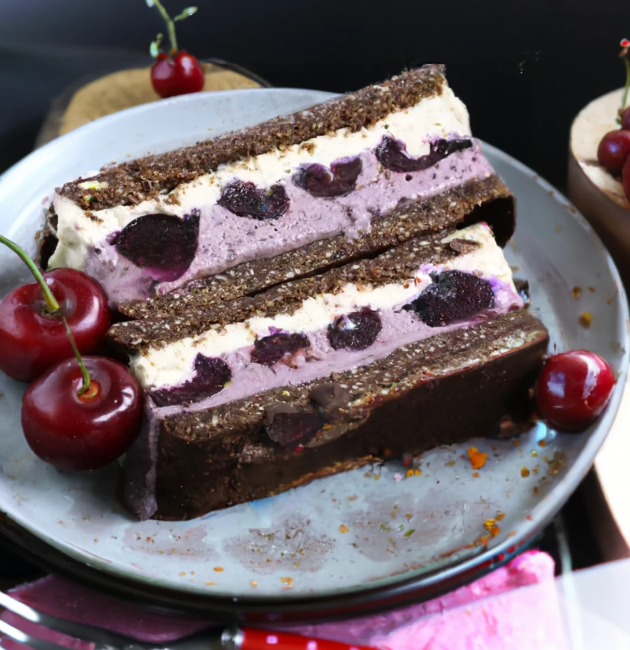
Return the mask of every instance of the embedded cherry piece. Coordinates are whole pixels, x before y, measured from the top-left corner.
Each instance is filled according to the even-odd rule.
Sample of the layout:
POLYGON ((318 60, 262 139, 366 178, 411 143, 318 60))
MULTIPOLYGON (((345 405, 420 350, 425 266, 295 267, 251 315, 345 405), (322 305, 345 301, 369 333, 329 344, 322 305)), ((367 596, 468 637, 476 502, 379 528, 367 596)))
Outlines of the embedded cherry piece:
POLYGON ((308 337, 303 334, 278 332, 261 339, 257 339, 254 344, 254 349, 251 354, 251 361, 258 364, 270 366, 277 362, 287 355, 293 355, 298 352, 310 348, 310 342, 308 337))
POLYGON ((232 375, 230 368, 226 362, 219 358, 207 357, 201 354, 197 354, 194 364, 195 374, 194 378, 177 387, 150 392, 150 396, 157 406, 161 407, 185 403, 195 403, 220 392, 231 379, 232 375))
POLYGON ((138 217, 110 239, 110 243, 114 245, 118 253, 139 267, 148 269, 159 281, 172 281, 180 277, 188 270, 197 252, 200 216, 197 212, 182 219, 162 214, 154 214, 138 217))
POLYGON ((91 379, 90 389, 82 395, 78 394, 83 384, 82 371, 76 359, 68 359, 57 364, 29 386, 23 396, 21 416, 22 426, 27 443, 37 456, 62 470, 81 471, 98 469, 114 461, 127 450, 137 435, 142 417, 142 390, 137 380, 125 365, 104 357, 84 356, 83 360, 91 379))
POLYGON ((240 217, 247 217, 263 221, 280 218, 287 211, 289 204, 289 200, 282 185, 276 184, 267 189, 259 189, 252 183, 238 180, 225 187, 218 204, 240 217))
POLYGON ((151 69, 151 80, 155 91, 160 97, 165 98, 202 91, 205 84, 205 74, 197 58, 181 50, 172 57, 161 53, 151 69))
POLYGON ((312 164, 300 170, 294 177, 295 183, 315 197, 334 197, 346 195, 355 189, 357 179, 362 170, 362 162, 360 158, 356 157, 334 161, 329 169, 320 164, 312 164))
POLYGON ((626 161, 630 155, 630 130, 616 130, 608 133, 603 137, 599 144, 597 154, 598 160, 602 166, 611 172, 620 172, 624 166, 626 161))
POLYGON ((406 145, 402 142, 393 138, 386 136, 376 148, 375 153, 378 160, 384 168, 397 172, 405 173, 425 170, 435 165, 448 156, 473 146, 471 139, 454 139, 450 140, 440 139, 430 143, 430 153, 416 158, 410 157, 406 150, 406 145))
POLYGON ((614 374, 608 363, 601 356, 586 350, 571 350, 550 357, 538 378, 535 389, 536 400, 539 413, 549 424, 562 431, 571 432, 580 432, 592 424, 601 413, 610 399, 615 382, 614 374))
POLYGON ((489 282, 472 274, 456 270, 452 270, 431 275, 433 282, 417 298, 402 309, 414 311, 422 321, 431 327, 438 327, 468 319, 485 310, 493 308, 495 304, 494 292, 489 282))
POLYGON ((322 430, 326 423, 325 419, 321 414, 305 411, 289 406, 280 406, 267 412, 267 423, 265 429, 270 439, 291 451, 299 451, 306 445, 322 430))
POLYGON ((377 312, 366 308, 360 311, 350 313, 339 317, 328 327, 328 338, 333 350, 346 349, 356 351, 364 350, 371 346, 375 341, 382 328, 381 320, 377 312))
MULTIPOLYGON (((60 361, 75 356, 62 320, 47 311, 40 285, 36 282, 18 287, 9 293, 0 303, 0 370, 18 381, 31 381, 60 361)), ((62 267, 44 274, 44 279, 58 302, 72 332, 80 353, 95 352, 101 344, 110 325, 111 319, 106 295, 98 283, 83 272, 62 267)))

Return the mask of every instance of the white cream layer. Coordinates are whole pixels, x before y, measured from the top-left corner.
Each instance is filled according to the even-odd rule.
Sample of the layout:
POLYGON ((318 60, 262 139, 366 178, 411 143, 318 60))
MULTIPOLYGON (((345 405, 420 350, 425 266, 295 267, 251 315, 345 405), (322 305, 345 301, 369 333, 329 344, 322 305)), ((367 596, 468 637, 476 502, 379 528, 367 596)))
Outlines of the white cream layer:
MULTIPOLYGON (((300 144, 219 167, 216 172, 204 175, 189 183, 180 185, 170 193, 134 206, 118 206, 93 212, 93 218, 87 218, 84 211, 74 202, 63 196, 55 195, 53 202, 58 219, 57 233, 59 244, 49 262, 50 268, 67 267, 82 269, 90 247, 104 241, 108 235, 118 231, 140 216, 159 213, 181 217, 206 205, 214 205, 220 197, 224 187, 237 178, 264 187, 287 180, 301 165, 315 162, 327 166, 339 158, 355 156, 366 150, 375 148, 387 134, 404 141, 410 155, 416 157, 429 153, 431 140, 437 137, 446 138, 453 133, 462 136, 470 134, 469 118, 466 107, 445 84, 441 94, 422 100, 414 106, 391 114, 372 126, 353 133, 344 128, 329 135, 319 136, 300 144)), ((98 182, 87 180, 81 185, 86 189, 98 186, 98 182)))
POLYGON ((171 343, 161 348, 149 348, 131 358, 131 367, 143 387, 166 387, 178 385, 194 377, 193 363, 196 355, 200 353, 209 357, 218 357, 252 345, 256 339, 269 335, 273 328, 302 333, 306 333, 324 329, 339 316, 367 307, 377 310, 396 309, 413 300, 432 282, 428 273, 454 269, 479 273, 482 277, 497 278, 516 294, 510 269, 488 226, 484 224, 477 224, 447 236, 441 243, 447 243, 453 239, 465 239, 477 242, 481 245, 470 253, 457 256, 440 266, 420 267, 413 276, 395 283, 379 286, 347 284, 337 294, 320 294, 309 298, 291 314, 281 314, 271 317, 256 317, 171 343))

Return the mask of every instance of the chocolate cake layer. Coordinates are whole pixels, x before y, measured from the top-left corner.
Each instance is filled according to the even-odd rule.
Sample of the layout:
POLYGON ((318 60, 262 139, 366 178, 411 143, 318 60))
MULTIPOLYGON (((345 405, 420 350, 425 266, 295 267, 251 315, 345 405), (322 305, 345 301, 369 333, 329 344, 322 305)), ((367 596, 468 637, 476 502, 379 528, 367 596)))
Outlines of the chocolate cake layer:
POLYGON ((515 223, 514 197, 498 176, 494 175, 487 178, 474 180, 423 201, 412 203, 406 202, 387 215, 373 222, 370 231, 350 240, 342 235, 313 242, 301 248, 270 258, 261 258, 241 264, 221 274, 193 282, 178 292, 119 305, 120 312, 134 320, 170 316, 185 318, 210 306, 259 292, 268 287, 353 261, 378 254, 412 238, 484 220, 492 226, 498 243, 503 246, 513 234, 515 223))
POLYGON ((461 442, 474 437, 491 435, 498 422, 507 415, 517 419, 526 416, 528 393, 543 362, 549 337, 543 325, 524 309, 462 329, 453 330, 400 348, 382 360, 304 384, 287 386, 208 409, 192 411, 182 410, 170 415, 150 410, 145 428, 125 459, 124 502, 140 518, 179 520, 200 516, 210 511, 275 494, 320 477, 408 453, 417 454, 439 445, 461 442))
POLYGON ((427 65, 417 69, 407 71, 380 84, 374 85, 315 106, 307 110, 274 119, 268 122, 165 154, 149 156, 115 166, 89 179, 108 184, 98 189, 87 189, 82 186, 86 179, 65 184, 59 191, 86 210, 92 211, 124 205, 135 205, 215 170, 222 165, 291 146, 342 128, 349 128, 353 133, 374 124, 394 111, 413 106, 423 99, 440 93, 444 83, 444 67, 440 65, 427 65))

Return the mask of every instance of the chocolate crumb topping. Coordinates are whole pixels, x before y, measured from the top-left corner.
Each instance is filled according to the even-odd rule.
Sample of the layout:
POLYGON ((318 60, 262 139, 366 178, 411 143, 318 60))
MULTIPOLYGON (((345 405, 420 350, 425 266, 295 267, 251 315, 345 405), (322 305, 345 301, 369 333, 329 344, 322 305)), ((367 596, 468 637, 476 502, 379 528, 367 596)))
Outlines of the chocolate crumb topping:
POLYGON ((282 149, 343 128, 355 132, 374 124, 393 112, 415 105, 424 98, 440 94, 445 82, 443 65, 428 65, 417 69, 407 71, 382 83, 364 88, 358 91, 317 105, 307 110, 271 120, 262 124, 164 154, 148 156, 106 169, 96 176, 67 183, 58 192, 76 203, 85 210, 95 211, 118 206, 134 205, 170 192, 181 184, 191 182, 200 176, 216 170, 219 165, 228 164, 277 149, 282 149), (87 181, 94 181, 100 184, 95 188, 85 189, 80 186, 87 181))

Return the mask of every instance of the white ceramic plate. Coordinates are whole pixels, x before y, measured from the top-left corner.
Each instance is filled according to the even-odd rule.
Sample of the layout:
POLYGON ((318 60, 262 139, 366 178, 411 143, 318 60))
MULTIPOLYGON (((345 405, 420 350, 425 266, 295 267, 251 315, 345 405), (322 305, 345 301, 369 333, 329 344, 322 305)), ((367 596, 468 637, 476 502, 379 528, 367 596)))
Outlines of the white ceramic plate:
MULTIPOLYGON (((507 252, 518 276, 530 279, 534 309, 544 320, 558 349, 584 347, 602 354, 617 371, 619 382, 606 413, 590 431, 580 435, 557 435, 541 426, 515 441, 492 442, 481 440, 424 454, 420 466, 423 474, 395 481, 402 468, 394 461, 375 471, 359 470, 320 480, 279 496, 235 507, 190 522, 135 522, 116 502, 117 466, 87 475, 65 475, 35 458, 23 440, 19 416, 22 386, 0 375, 0 509, 21 526, 72 557, 104 571, 150 585, 226 599, 264 597, 321 597, 393 584, 442 567, 445 575, 482 561, 524 539, 555 513, 589 468, 615 417, 626 377, 628 341, 626 300, 615 267, 591 229, 562 196, 527 168, 487 144, 485 154, 517 196, 519 207, 517 234, 507 252), (464 453, 472 444, 489 453, 487 465, 475 474, 464 453), (488 519, 499 519, 500 533, 493 538, 483 524, 488 519), (584 311, 592 314, 592 326, 585 330, 577 321, 584 311), (574 286, 582 289, 579 300, 571 296, 574 286), (488 538, 487 548, 479 539, 488 538)), ((266 89, 192 95, 138 107, 94 122, 43 147, 7 172, 0 183, 0 231, 34 252, 33 237, 54 187, 107 163, 187 144, 306 107, 330 95, 317 91, 266 89)), ((18 260, 3 250, 0 254, 0 295, 29 277, 18 260)))

